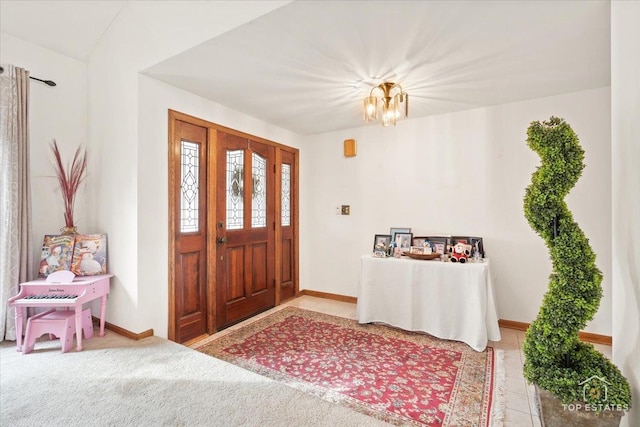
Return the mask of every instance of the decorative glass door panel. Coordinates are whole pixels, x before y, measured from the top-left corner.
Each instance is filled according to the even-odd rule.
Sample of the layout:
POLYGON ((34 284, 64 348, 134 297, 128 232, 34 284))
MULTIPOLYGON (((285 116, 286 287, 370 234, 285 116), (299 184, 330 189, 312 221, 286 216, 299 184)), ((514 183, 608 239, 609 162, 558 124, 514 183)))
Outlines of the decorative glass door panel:
POLYGON ((281 167, 281 226, 291 226, 291 165, 289 164, 283 163, 281 167))
POLYGON ((266 172, 267 160, 258 154, 252 152, 252 183, 253 187, 252 192, 252 216, 251 223, 253 228, 266 227, 266 218, 267 214, 266 203, 266 172))
POLYGON ((226 153, 226 226, 228 230, 237 230, 243 228, 244 212, 244 150, 228 150, 226 153))
POLYGON ((182 140, 180 144, 181 158, 180 213, 180 230, 182 233, 197 232, 199 224, 198 200, 199 192, 199 160, 200 144, 182 140))

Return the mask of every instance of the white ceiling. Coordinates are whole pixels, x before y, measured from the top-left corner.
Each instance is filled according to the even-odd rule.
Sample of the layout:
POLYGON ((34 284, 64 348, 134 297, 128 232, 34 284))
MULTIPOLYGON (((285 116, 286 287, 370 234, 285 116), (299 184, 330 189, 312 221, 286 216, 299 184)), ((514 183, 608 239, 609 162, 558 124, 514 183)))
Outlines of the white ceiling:
MULTIPOLYGON (((371 89, 371 81, 384 79, 399 82, 410 95, 409 118, 420 117, 601 87, 610 86, 610 3, 597 1, 296 1, 143 71, 148 75, 259 119, 303 135, 362 126, 362 100, 371 89)), ((126 2, 118 1, 99 2, 77 1, 25 2, 1 1, 2 31, 77 58, 86 58, 126 2), (46 24, 54 10, 67 19, 54 25, 46 24), (55 4, 42 9, 21 5, 25 3, 55 4)))
POLYGON ((65 55, 86 62, 96 44, 123 8, 126 2, 118 0, 104 1, 37 1, 33 0, 12 1, 0 0, 0 29, 6 33, 65 55))

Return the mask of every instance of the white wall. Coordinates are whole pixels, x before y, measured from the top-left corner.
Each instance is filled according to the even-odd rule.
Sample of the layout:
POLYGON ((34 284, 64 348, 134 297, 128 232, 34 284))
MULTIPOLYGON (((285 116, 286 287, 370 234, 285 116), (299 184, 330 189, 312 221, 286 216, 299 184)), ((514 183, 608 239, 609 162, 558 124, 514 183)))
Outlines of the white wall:
POLYGON ((156 335, 167 338, 168 325, 168 171, 168 110, 171 109, 254 135, 290 146, 299 148, 301 137, 290 132, 227 108, 149 77, 139 76, 138 202, 138 248, 139 289, 140 299, 138 310, 141 325, 145 328, 152 327, 156 335))
POLYGON ((546 120, 552 115, 565 118, 576 132, 585 151, 586 168, 581 179, 567 198, 568 205, 596 251, 597 264, 604 274, 604 296, 599 311, 585 330, 606 335, 611 335, 611 261, 610 232, 611 214, 610 173, 610 92, 607 88, 399 122, 395 129, 376 125, 308 137, 301 152, 303 202, 301 209, 301 283, 302 288, 356 297, 359 277, 360 256, 371 252, 374 234, 388 234, 390 227, 412 227, 414 234, 440 233, 484 236, 486 253, 491 259, 500 318, 529 323, 535 318, 548 284, 551 267, 548 252, 541 238, 532 231, 523 215, 523 195, 540 158, 526 146, 526 130, 532 120, 546 120), (359 152, 355 158, 344 158, 342 152, 343 139, 356 138, 359 152), (351 216, 335 215, 335 205, 351 204, 351 216))
MULTIPOLYGON (((30 151, 34 258, 35 264, 33 274, 37 275, 37 264, 40 259, 44 234, 58 234, 61 227, 65 226, 63 203, 54 174, 51 150, 49 145, 55 137, 65 161, 70 161, 79 145, 87 146, 87 110, 86 93, 87 69, 86 64, 4 33, 0 33, 0 63, 11 64, 29 70, 31 76, 56 82, 57 86, 51 87, 31 79, 29 112, 30 118, 30 151)), ((87 207, 85 188, 80 189, 75 206, 75 216, 79 232, 90 232, 93 225, 93 215, 87 207)), ((93 173, 96 159, 95 154, 89 149, 88 181, 93 173)))
MULTIPOLYGON (((138 260, 145 257, 148 244, 139 240, 140 227, 149 220, 139 198, 152 197, 158 189, 166 187, 166 181, 156 182, 149 186, 141 187, 141 183, 148 182, 143 174, 149 167, 140 147, 138 131, 140 106, 138 73, 146 68, 287 3, 282 1, 272 2, 264 1, 244 2, 222 1, 210 2, 169 1, 165 2, 129 2, 92 53, 88 67, 89 140, 92 148, 99 155, 99 164, 91 187, 98 231, 109 234, 109 270, 116 275, 111 282, 111 293, 107 311, 109 321, 133 332, 140 332, 152 326, 145 315, 152 309, 142 309, 148 304, 140 299, 149 287, 166 293, 167 282, 152 282, 147 276, 148 272, 138 266, 138 260)), ((155 332, 161 336, 166 336, 166 324, 163 329, 155 332)), ((166 147, 166 134, 157 143, 166 147)), ((160 310, 167 311, 168 305, 164 304, 160 310)), ((154 262, 167 262, 165 257, 154 262)))
POLYGON ((634 409, 622 419, 621 426, 640 426, 640 212, 640 118, 640 53, 637 43, 640 38, 640 2, 613 1, 611 14, 612 42, 612 159, 613 217, 612 221, 613 285, 613 361, 630 382, 634 409))

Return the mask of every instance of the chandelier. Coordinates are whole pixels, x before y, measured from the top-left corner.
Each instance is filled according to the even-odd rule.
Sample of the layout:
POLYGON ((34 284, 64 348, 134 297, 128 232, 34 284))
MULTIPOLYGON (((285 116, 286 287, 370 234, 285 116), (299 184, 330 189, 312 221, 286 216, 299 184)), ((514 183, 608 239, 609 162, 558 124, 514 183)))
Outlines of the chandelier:
POLYGON ((382 107, 382 126, 396 125, 397 119, 401 118, 402 112, 404 112, 404 117, 408 117, 408 95, 399 84, 391 82, 384 82, 372 88, 369 96, 364 99, 364 120, 369 121, 378 119, 378 106, 379 100, 382 107), (373 96, 376 90, 382 91, 382 96, 373 96))

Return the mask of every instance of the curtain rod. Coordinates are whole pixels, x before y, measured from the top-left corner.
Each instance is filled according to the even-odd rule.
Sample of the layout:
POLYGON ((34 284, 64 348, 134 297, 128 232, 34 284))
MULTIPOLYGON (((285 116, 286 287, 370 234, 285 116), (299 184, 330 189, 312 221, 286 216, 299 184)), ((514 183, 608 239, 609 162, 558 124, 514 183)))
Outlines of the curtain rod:
POLYGON ((50 80, 44 80, 34 77, 31 76, 28 78, 42 82, 52 87, 56 86, 56 84, 54 81, 50 80))
MULTIPOLYGON (((53 87, 57 85, 56 84, 54 81, 50 80, 44 80, 34 77, 31 76, 28 78, 42 82, 49 86, 53 87)), ((4 71, 4 68, 0 66, 0 73, 1 75, 4 71)))

